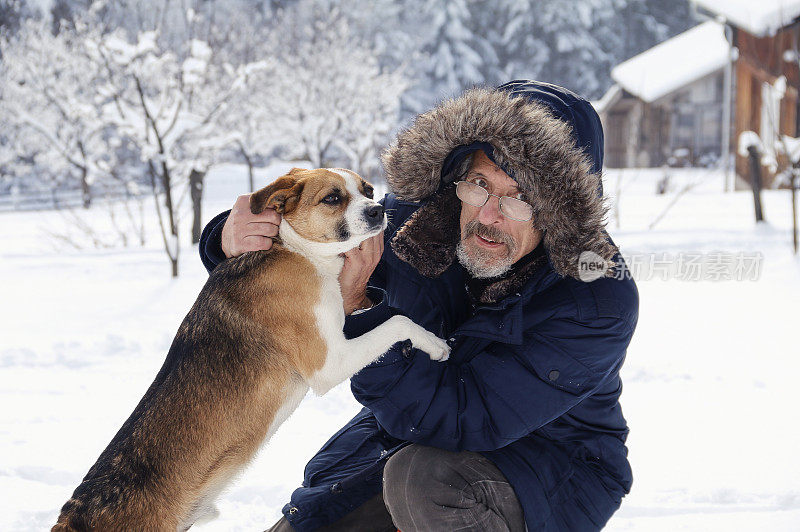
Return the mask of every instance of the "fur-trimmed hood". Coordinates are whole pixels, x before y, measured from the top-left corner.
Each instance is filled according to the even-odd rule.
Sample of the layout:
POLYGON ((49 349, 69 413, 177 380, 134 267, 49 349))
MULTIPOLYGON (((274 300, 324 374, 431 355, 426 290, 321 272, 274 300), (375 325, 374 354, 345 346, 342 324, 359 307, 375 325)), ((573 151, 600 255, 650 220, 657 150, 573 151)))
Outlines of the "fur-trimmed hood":
POLYGON ((532 81, 510 83, 495 89, 472 89, 455 99, 448 100, 418 117, 383 153, 382 158, 390 188, 399 198, 425 203, 398 232, 391 243, 397 255, 427 276, 437 276, 453 262, 459 237, 458 216, 460 204, 454 197, 454 187, 449 183, 456 177, 448 171, 454 166, 452 154, 456 148, 484 143, 490 146, 487 155, 518 183, 534 209, 533 225, 544 232, 544 245, 554 269, 559 275, 579 278, 579 257, 604 260, 606 275, 613 275, 613 257, 617 250, 604 231, 606 208, 603 203, 601 181, 603 133, 597 114, 587 101, 560 87, 532 81))

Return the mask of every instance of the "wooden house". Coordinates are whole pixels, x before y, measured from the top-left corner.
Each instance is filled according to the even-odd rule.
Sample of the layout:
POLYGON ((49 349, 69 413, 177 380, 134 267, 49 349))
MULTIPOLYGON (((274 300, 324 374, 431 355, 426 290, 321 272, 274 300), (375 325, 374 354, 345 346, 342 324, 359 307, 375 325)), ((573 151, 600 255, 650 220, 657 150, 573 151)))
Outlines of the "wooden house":
MULTIPOLYGON (((738 154, 737 141, 743 131, 754 131, 760 136, 765 150, 765 160, 783 157, 774 149, 782 134, 797 138, 800 125, 799 101, 798 46, 800 42, 800 0, 693 0, 700 11, 713 18, 618 65, 610 72, 615 84, 597 104, 606 133, 606 166, 613 167, 680 165, 706 166, 727 164, 737 177, 737 184, 744 185, 750 174, 747 158, 738 154)), ((764 183, 767 187, 778 184, 769 168, 764 169, 764 183)))

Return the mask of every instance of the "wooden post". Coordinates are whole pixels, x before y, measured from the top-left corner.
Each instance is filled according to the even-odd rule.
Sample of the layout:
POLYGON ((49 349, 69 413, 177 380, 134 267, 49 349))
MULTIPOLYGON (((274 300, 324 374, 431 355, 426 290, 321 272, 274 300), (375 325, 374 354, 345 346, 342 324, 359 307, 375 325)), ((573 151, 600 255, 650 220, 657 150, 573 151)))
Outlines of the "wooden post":
POLYGON ((88 209, 91 205, 91 199, 92 201, 90 186, 88 182, 88 171, 84 168, 82 171, 81 180, 82 200, 82 204, 84 209, 88 209))
POLYGON ((760 194, 762 186, 761 179, 761 155, 757 146, 752 145, 747 148, 749 154, 749 158, 751 177, 751 183, 754 199, 756 222, 764 221, 761 198, 760 194))
POLYGON ((791 187, 792 216, 793 220, 793 250, 795 255, 798 254, 798 212, 796 199, 798 186, 800 186, 800 181, 798 173, 798 169, 794 168, 791 175, 791 179, 790 183, 791 187))
POLYGON ((194 244, 199 242, 201 237, 202 227, 201 221, 202 215, 201 206, 202 208, 202 197, 205 173, 193 168, 190 173, 189 180, 190 192, 193 208, 192 243, 194 244))
POLYGON ((249 192, 251 193, 255 192, 254 185, 254 177, 253 162, 243 144, 239 143, 240 151, 244 158, 247 164, 248 168, 249 188, 249 192))

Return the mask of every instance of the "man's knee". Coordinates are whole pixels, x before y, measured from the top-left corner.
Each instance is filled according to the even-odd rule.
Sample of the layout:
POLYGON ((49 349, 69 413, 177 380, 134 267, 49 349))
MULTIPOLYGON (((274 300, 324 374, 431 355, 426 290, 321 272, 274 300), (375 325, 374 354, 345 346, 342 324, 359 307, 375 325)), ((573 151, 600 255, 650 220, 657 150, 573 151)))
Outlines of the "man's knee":
POLYGON ((384 501, 389 508, 417 492, 416 485, 424 482, 425 472, 420 466, 420 445, 409 445, 391 456, 385 466, 383 476, 383 489, 384 501))
POLYGON ((502 474, 490 461, 479 454, 470 452, 452 452, 425 446, 412 444, 400 451, 388 460, 384 472, 384 501, 395 523, 402 530, 466 529, 523 530, 522 510, 512 488, 502 474))
POLYGON ((394 479, 409 469, 413 460, 415 453, 414 449, 419 446, 411 444, 401 449, 389 458, 385 465, 384 472, 384 481, 388 478, 394 479))
POLYGON ((453 485, 453 478, 459 475, 454 471, 450 458, 456 454, 431 447, 413 444, 400 450, 387 461, 384 471, 384 497, 394 498, 400 496, 404 498, 411 496, 423 496, 435 486, 442 483, 453 485))
POLYGON ((384 502, 396 525, 402 530, 417 530, 438 526, 442 508, 457 506, 464 497, 463 484, 448 479, 447 469, 449 465, 448 454, 456 454, 429 447, 412 444, 399 451, 388 460, 384 470, 383 489, 384 502))
MULTIPOLYGON (((448 472, 450 465, 447 455, 452 453, 438 449, 421 445, 412 444, 400 450, 388 460, 384 470, 384 480, 383 485, 384 499, 389 510, 396 509, 402 506, 417 506, 425 503, 432 493, 442 494, 442 485, 453 484, 448 478, 453 474, 448 472)), ((454 489, 458 489, 464 486, 459 486, 454 489)))

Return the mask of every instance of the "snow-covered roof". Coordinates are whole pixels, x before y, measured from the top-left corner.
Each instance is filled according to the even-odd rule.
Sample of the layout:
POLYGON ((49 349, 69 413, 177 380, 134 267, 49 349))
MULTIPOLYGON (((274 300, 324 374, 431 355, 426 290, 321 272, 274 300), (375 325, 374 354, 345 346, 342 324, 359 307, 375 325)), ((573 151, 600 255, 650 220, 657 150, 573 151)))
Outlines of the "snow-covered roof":
POLYGON ((613 84, 599 100, 590 102, 598 114, 605 112, 608 108, 616 102, 621 94, 622 90, 619 84, 613 84))
POLYGON ((724 67, 729 57, 729 45, 725 37, 723 25, 714 21, 708 21, 674 37, 616 66, 611 72, 612 79, 630 93, 649 103, 669 94, 724 67))
POLYGON ((694 0, 698 6, 716 14, 723 16, 728 22, 745 30, 757 36, 762 36, 773 34, 780 28, 789 24, 800 15, 800 0, 694 0))

